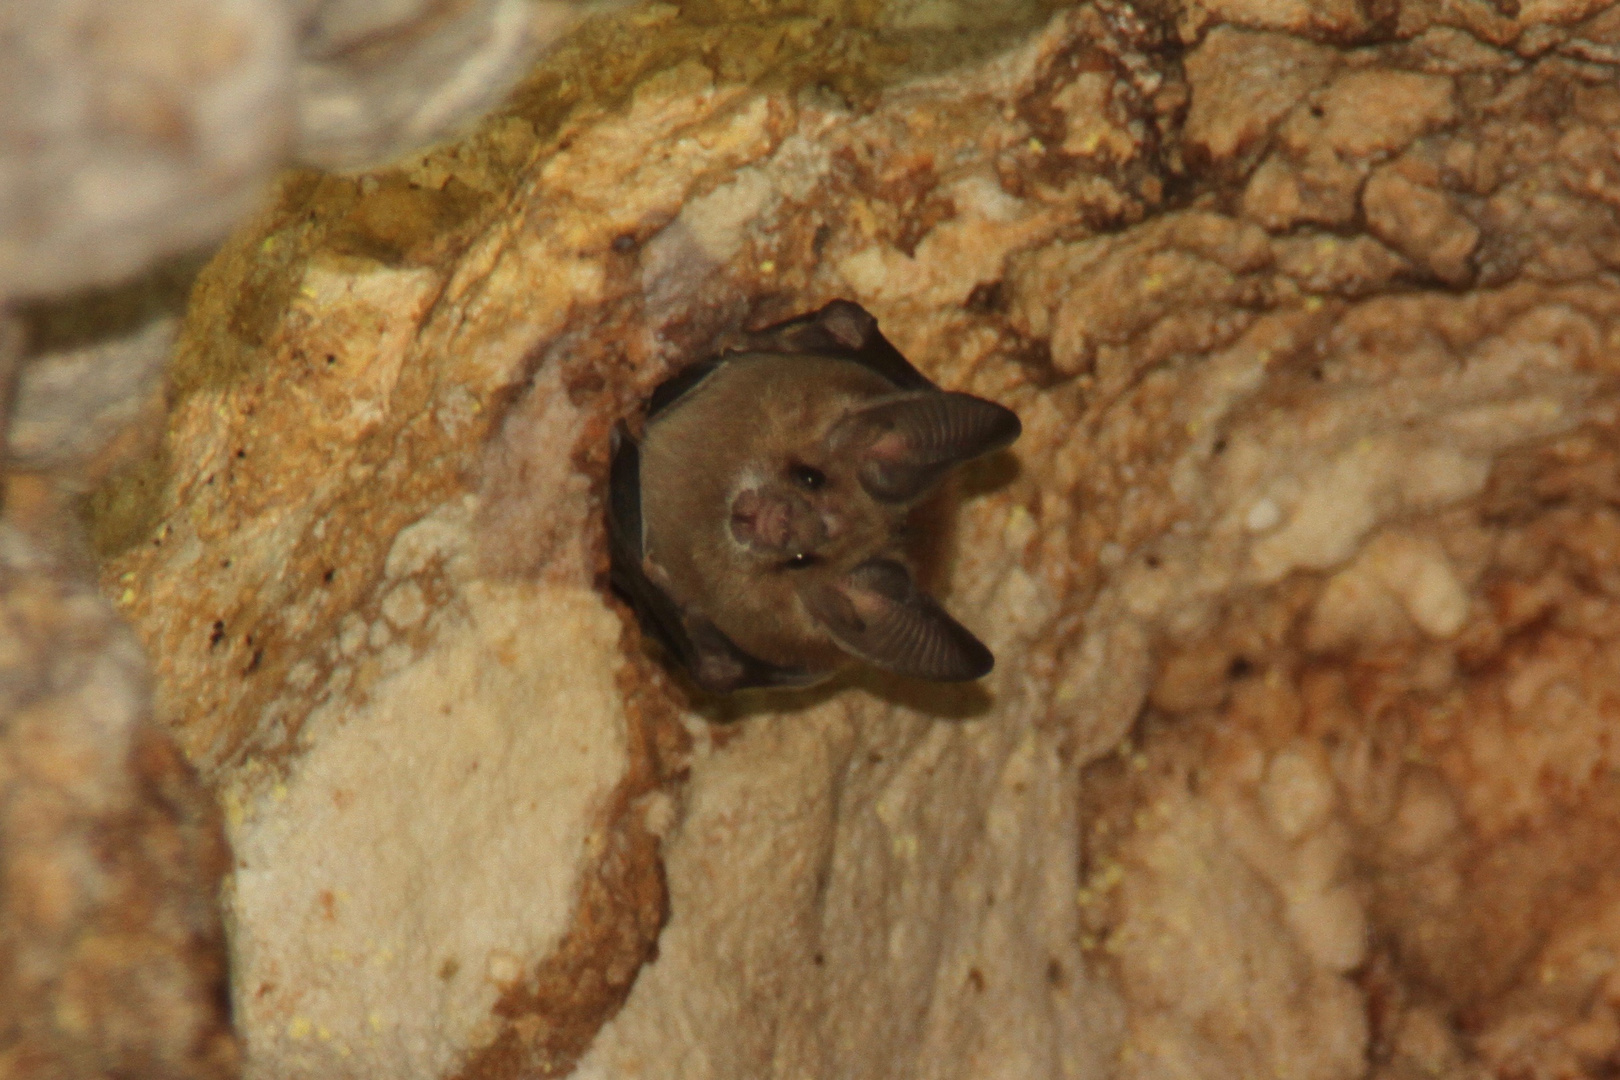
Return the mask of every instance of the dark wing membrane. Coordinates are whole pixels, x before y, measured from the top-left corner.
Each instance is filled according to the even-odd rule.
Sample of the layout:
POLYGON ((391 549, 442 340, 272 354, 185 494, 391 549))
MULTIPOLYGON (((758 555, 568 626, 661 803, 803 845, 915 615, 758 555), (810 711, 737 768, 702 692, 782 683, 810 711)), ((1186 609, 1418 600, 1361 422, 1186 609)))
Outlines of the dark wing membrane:
POLYGON ((748 335, 745 351, 787 354, 809 354, 852 361, 884 378, 901 390, 938 389, 935 385, 915 368, 881 333, 874 318, 859 305, 849 300, 834 300, 817 311, 782 322, 748 335))
POLYGON ((640 499, 639 448, 622 423, 613 432, 613 450, 610 468, 609 516, 610 584, 631 605, 644 632, 657 641, 673 656, 686 665, 694 650, 677 607, 669 597, 646 577, 641 565, 643 556, 640 499))
POLYGON ((609 518, 610 552, 616 563, 621 550, 639 566, 642 555, 642 534, 640 500, 639 447, 621 420, 612 431, 609 494, 609 518))
POLYGON ((769 663, 743 651, 707 619, 688 619, 685 624, 694 646, 694 656, 684 665, 700 688, 713 693, 727 693, 750 688, 781 688, 807 686, 821 677, 801 667, 787 667, 769 663))
POLYGON ((721 694, 747 688, 803 686, 815 681, 817 676, 802 668, 773 665, 742 651, 706 619, 688 620, 669 596, 649 579, 642 568, 643 555, 640 498, 639 448, 622 423, 614 431, 610 471, 609 512, 610 584, 631 606, 644 633, 659 643, 670 657, 705 690, 721 694))
POLYGON ((715 358, 693 364, 681 370, 655 388, 648 400, 646 418, 650 420, 673 404, 703 381, 723 363, 723 358, 715 358))

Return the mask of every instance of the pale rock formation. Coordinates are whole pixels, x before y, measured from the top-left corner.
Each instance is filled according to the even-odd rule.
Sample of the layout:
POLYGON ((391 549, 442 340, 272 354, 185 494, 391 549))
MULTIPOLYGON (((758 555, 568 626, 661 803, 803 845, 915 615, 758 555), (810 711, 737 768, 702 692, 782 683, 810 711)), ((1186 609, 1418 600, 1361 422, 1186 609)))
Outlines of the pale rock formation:
POLYGON ((137 7, 93 0, 48 0, 0 10, 0 112, 0 297, 39 296, 119 281, 142 270, 152 259, 213 242, 260 202, 266 180, 290 157, 333 167, 374 164, 453 135, 504 97, 542 51, 590 8, 563 0, 488 0, 456 5, 429 2, 359 3, 352 0, 162 0, 137 7))
POLYGON ((595 6, 581 0, 478 0, 450 5, 439 0, 286 0, 299 29, 294 94, 298 133, 295 154, 302 161, 328 168, 351 168, 378 164, 406 152, 452 137, 499 103, 532 66, 536 56, 595 6))
MULTIPOLYGON (((0 1077, 132 1076, 229 1077, 239 1073, 238 1045, 231 1029, 218 889, 227 864, 214 801, 152 718, 146 659, 106 600, 97 595, 73 499, 96 487, 116 464, 151 451, 165 413, 163 373, 197 257, 180 253, 212 245, 263 198, 268 178, 291 155, 349 162, 374 161, 449 135, 501 97, 581 6, 522 2, 460 6, 447 26, 442 5, 368 5, 369 22, 357 25, 354 4, 168 0, 139 4, 50 0, 0 7, 0 428, 7 454, 0 538, 0 623, 5 624, 0 702, 0 1077), (369 127, 339 106, 364 97, 369 127)), ((408 619, 410 598, 402 592, 388 610, 408 619)), ((140 499, 141 484, 126 481, 117 499, 140 499)))
POLYGON ((214 806, 165 735, 151 723, 146 667, 140 648, 105 600, 79 579, 79 569, 46 550, 15 524, 24 492, 8 490, 8 521, 0 525, 0 845, 5 865, 0 895, 0 1077, 167 1076, 211 1080, 237 1074, 237 1045, 221 1004, 227 976, 215 889, 228 861, 214 806))
MULTIPOLYGON (((1028 39, 945 74, 893 80, 882 37, 804 20, 697 24, 667 4, 621 15, 564 46, 513 104, 465 143, 362 178, 297 174, 201 275, 178 347, 162 447, 97 492, 103 580, 154 659, 158 713, 222 801, 236 866, 226 893, 234 1001, 249 1076, 907 1077, 1548 1076, 1611 1068, 1620 1050, 1613 712, 1620 328, 1617 9, 1594 2, 1345 4, 1207 0, 1162 12, 1103 2, 1061 10, 1028 39), (864 676, 814 693, 705 703, 661 669, 603 586, 602 498, 609 428, 675 367, 719 348, 731 330, 804 311, 837 295, 859 300, 931 378, 1014 406, 1026 423, 1017 451, 963 477, 945 575, 949 603, 998 653, 983 687, 929 689, 864 676)), ((897 7, 894 24, 932 33, 964 4, 897 7)))
POLYGON ((293 34, 285 5, 277 0, 235 0, 229 4, 174 0, 152 7, 54 0, 43 4, 9 4, 0 15, 1 62, 7 73, 0 95, 6 120, 0 132, 0 297, 35 296, 118 281, 142 269, 153 258, 214 240, 251 208, 293 134, 291 109, 293 34))

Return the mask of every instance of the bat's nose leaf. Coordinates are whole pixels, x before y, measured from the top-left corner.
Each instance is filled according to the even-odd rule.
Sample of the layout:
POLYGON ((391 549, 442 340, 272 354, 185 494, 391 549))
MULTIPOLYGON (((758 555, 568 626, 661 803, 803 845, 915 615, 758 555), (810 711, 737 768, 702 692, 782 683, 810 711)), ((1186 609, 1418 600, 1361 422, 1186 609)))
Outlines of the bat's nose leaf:
POLYGON ((866 561, 835 583, 824 583, 807 588, 804 599, 810 611, 844 651, 897 674, 940 682, 968 681, 987 675, 994 665, 993 654, 970 632, 953 619, 933 599, 918 590, 905 566, 891 560, 879 558, 866 561))

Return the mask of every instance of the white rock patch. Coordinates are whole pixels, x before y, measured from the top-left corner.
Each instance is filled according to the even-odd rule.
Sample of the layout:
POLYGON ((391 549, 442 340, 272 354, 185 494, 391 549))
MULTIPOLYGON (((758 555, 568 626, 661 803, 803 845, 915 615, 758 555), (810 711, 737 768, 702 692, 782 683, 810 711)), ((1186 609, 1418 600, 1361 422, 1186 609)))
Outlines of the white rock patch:
POLYGON ((232 832, 238 863, 229 905, 235 926, 233 976, 239 1028, 248 1038, 248 1077, 341 1076, 437 1077, 453 1067, 455 1052, 475 1043, 500 990, 545 955, 569 925, 589 831, 626 766, 625 719, 614 679, 619 621, 583 588, 472 585, 464 595, 466 616, 444 622, 425 656, 377 685, 363 705, 332 705, 311 717, 310 749, 287 779, 251 801, 232 832))

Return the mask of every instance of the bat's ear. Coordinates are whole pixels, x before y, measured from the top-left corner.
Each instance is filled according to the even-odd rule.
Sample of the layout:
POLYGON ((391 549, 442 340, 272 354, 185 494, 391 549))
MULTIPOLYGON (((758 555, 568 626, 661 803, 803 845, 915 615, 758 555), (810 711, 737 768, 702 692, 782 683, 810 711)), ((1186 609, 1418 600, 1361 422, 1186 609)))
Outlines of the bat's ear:
POLYGON ((811 614, 822 624, 842 649, 883 669, 906 676, 944 682, 969 681, 989 673, 995 660, 987 648, 928 596, 917 589, 909 571, 898 561, 873 557, 836 580, 807 586, 802 596, 811 614))
POLYGON ((887 398, 855 411, 836 424, 828 437, 830 448, 837 453, 853 453, 861 459, 859 475, 863 486, 874 498, 887 502, 907 502, 920 496, 952 466, 1009 445, 1022 433, 1017 414, 993 402, 962 393, 927 391, 887 398))

